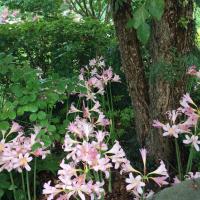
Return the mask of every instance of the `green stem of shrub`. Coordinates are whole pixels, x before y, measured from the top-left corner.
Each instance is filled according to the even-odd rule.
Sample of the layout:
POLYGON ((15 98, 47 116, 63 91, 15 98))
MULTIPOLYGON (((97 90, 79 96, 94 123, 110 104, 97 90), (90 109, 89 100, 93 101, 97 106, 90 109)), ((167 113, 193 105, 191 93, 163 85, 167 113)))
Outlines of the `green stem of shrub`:
POLYGON ((11 182, 12 186, 13 194, 15 200, 17 200, 16 195, 16 193, 14 181, 13 177, 12 172, 9 172, 11 182))
POLYGON ((27 188, 28 200, 31 200, 30 190, 29 179, 29 175, 27 170, 26 173, 26 180, 27 188))
POLYGON ((36 171, 37 167, 37 159, 35 156, 34 163, 34 178, 33 176, 34 179, 33 181, 34 185, 34 189, 33 187, 34 191, 34 200, 36 200, 36 175, 37 169, 36 171))
POLYGON ((22 183, 22 188, 24 193, 25 199, 26 200, 27 199, 26 196, 27 198, 26 193, 25 186, 24 175, 22 171, 21 175, 22 183))
POLYGON ((179 146, 176 138, 175 141, 175 145, 176 153, 177 161, 178 169, 179 179, 182 180, 182 171, 181 162, 180 153, 179 146))
POLYGON ((193 149, 193 145, 192 147, 191 145, 190 152, 187 164, 186 173, 187 175, 188 173, 189 172, 190 172, 192 168, 193 156, 193 151, 194 153, 193 149))

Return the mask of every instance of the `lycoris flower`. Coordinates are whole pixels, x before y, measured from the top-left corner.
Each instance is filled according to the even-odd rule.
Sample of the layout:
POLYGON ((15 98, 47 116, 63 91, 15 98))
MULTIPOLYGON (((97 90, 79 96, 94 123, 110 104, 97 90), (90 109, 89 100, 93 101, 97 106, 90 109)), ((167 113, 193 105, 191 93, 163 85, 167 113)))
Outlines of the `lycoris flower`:
POLYGON ((35 127, 33 130, 35 132, 29 136, 25 136, 23 132, 22 131, 22 126, 15 122, 13 122, 10 130, 8 133, 4 132, 3 133, 3 138, 0 142, 0 171, 5 170, 9 171, 10 172, 13 170, 17 170, 18 172, 22 172, 23 170, 30 171, 31 169, 29 165, 33 158, 32 156, 39 157, 40 157, 45 160, 46 155, 50 153, 50 151, 46 149, 43 142, 38 139, 37 136, 39 133, 39 129, 35 127), (16 137, 8 142, 8 136, 13 133, 15 133, 16 137), (36 143, 40 146, 34 150, 31 149, 33 148, 36 143))
MULTIPOLYGON (((79 98, 84 98, 81 102, 80 108, 72 104, 68 114, 73 113, 77 115, 67 128, 67 131, 64 142, 63 149, 66 154, 60 165, 60 169, 57 174, 58 176, 55 186, 50 186, 50 182, 46 183, 44 186, 43 194, 45 194, 49 200, 54 199, 58 200, 76 198, 83 200, 90 196, 92 200, 96 199, 101 199, 105 192, 103 187, 105 182, 104 179, 110 177, 110 172, 112 168, 120 170, 120 173, 128 174, 129 176, 126 180, 127 184, 128 184, 126 188, 134 194, 136 198, 140 198, 141 195, 148 196, 153 192, 147 193, 144 192, 144 188, 148 181, 152 180, 160 186, 167 184, 168 175, 164 163, 161 161, 160 167, 152 173, 147 173, 146 162, 147 153, 146 149, 140 149, 141 154, 144 167, 143 172, 138 171, 132 167, 130 162, 126 157, 126 155, 119 142, 115 141, 114 145, 109 148, 108 140, 109 142, 109 133, 106 127, 112 123, 104 114, 101 110, 101 106, 98 100, 98 96, 105 94, 105 86, 111 83, 120 81, 119 76, 113 73, 112 68, 105 69, 105 62, 100 58, 96 60, 94 59, 90 61, 89 65, 82 69, 79 77, 80 81, 79 85, 85 88, 87 91, 79 93, 79 98)), ((157 120, 156 125, 165 129, 166 129, 165 125, 160 123, 157 120)), ((175 133, 171 134, 170 126, 167 130, 171 136, 176 136, 177 129, 175 133)))
POLYGON ((196 150, 197 151, 199 151, 200 150, 199 147, 200 141, 198 137, 198 136, 193 135, 190 137, 187 135, 185 135, 186 139, 184 140, 183 141, 184 144, 192 144, 196 150))
POLYGON ((142 194, 143 192, 142 186, 143 188, 145 185, 146 184, 142 181, 142 177, 139 175, 135 177, 134 177, 132 173, 130 173, 129 176, 129 178, 126 178, 126 183, 128 183, 128 185, 126 187, 127 190, 135 190, 135 192, 139 193, 137 194, 142 194))
POLYGON ((62 199, 81 198, 79 199, 84 200, 90 195, 91 200, 98 198, 99 200, 105 192, 103 188, 104 182, 104 178, 109 178, 110 174, 110 170, 114 165, 117 170, 122 164, 126 162, 125 154, 117 140, 115 144, 109 151, 106 141, 108 140, 109 134, 106 130, 106 127, 110 124, 110 120, 108 120, 101 110, 101 106, 98 100, 98 95, 103 95, 105 91, 105 86, 111 82, 119 81, 119 77, 115 74, 113 72, 111 68, 105 69, 105 62, 100 58, 96 60, 94 59, 90 61, 89 65, 82 69, 79 77, 80 81, 79 85, 85 88, 87 92, 79 94, 79 98, 83 98, 81 109, 72 104, 68 114, 73 113, 77 114, 73 122, 71 122, 67 128, 63 148, 67 154, 60 165, 61 168, 58 172, 58 178, 57 183, 54 187, 50 186, 50 182, 44 185, 44 189, 43 194, 47 195, 48 199, 56 198, 57 200, 62 199))

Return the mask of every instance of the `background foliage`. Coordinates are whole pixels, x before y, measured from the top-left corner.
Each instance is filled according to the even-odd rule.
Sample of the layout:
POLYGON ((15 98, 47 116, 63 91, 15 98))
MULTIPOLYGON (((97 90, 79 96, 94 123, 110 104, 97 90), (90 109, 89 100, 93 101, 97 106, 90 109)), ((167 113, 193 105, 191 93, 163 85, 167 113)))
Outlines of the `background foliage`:
MULTIPOLYGON (((54 70, 62 75, 67 75, 75 69, 80 69, 83 65, 87 64, 88 60, 99 55, 109 58, 116 50, 117 44, 114 35, 114 30, 110 25, 106 25, 96 20, 91 20, 89 19, 80 23, 75 22, 71 19, 62 18, 52 21, 46 21, 42 20, 38 22, 29 22, 19 25, 5 25, 0 27, 0 36, 1 40, 0 47, 0 51, 9 54, 13 54, 21 62, 28 61, 31 67, 36 68, 40 67, 45 74, 50 70, 54 70)), ((113 64, 109 59, 109 64, 113 64)))

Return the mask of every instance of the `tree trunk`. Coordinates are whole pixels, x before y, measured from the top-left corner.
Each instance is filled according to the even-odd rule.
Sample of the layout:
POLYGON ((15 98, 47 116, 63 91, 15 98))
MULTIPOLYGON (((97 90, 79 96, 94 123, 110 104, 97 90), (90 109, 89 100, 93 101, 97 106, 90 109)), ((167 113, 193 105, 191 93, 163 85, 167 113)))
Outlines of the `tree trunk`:
MULTIPOLYGON (((154 21, 152 27, 152 36, 150 44, 150 51, 153 65, 150 67, 155 68, 164 63, 165 68, 164 71, 168 71, 167 66, 174 66, 170 68, 171 72, 178 76, 177 71, 178 69, 181 72, 177 78, 177 79, 171 81, 166 79, 165 74, 161 74, 159 77, 159 70, 157 76, 153 82, 150 86, 150 91, 149 93, 151 101, 150 104, 150 109, 151 121, 154 119, 164 120, 166 119, 164 115, 166 111, 170 110, 175 109, 179 106, 179 101, 181 97, 185 91, 186 75, 185 77, 187 67, 183 62, 183 66, 179 66, 182 63, 176 63, 178 58, 178 59, 182 58, 188 54, 193 48, 194 37, 193 34, 194 27, 193 16, 193 1, 189 0, 187 4, 185 5, 179 1, 173 0, 165 0, 165 10, 161 20, 159 21, 154 21), (181 24, 181 20, 187 19, 189 23, 185 24, 181 24), (179 69, 176 68, 176 64, 177 64, 179 69)), ((149 142, 150 141, 149 146, 152 154, 163 159, 163 155, 164 153, 164 158, 170 160, 169 158, 173 156, 174 153, 170 138, 169 140, 165 138, 163 140, 162 132, 155 129, 151 131, 149 142)), ((174 78, 169 76, 168 79, 172 79, 174 78)))
MULTIPOLYGON (((170 109, 175 109, 180 98, 184 91, 185 75, 171 83, 165 79, 164 74, 155 77, 152 84, 147 84, 151 82, 145 78, 145 71, 140 50, 140 47, 135 30, 127 27, 127 22, 132 19, 131 0, 126 0, 120 7, 118 10, 113 12, 113 18, 116 31, 119 42, 123 68, 129 87, 129 91, 134 109, 135 115, 136 130, 139 140, 141 146, 146 146, 154 157, 166 160, 171 160, 172 150, 171 145, 167 139, 162 137, 162 133, 155 129, 152 129, 152 119, 163 119, 163 114, 170 109)), ((156 66, 164 62, 166 66, 174 64, 177 55, 183 56, 192 50, 194 38, 192 32, 193 34, 193 23, 192 19, 193 9, 193 1, 189 0, 185 5, 181 4, 176 0, 165 0, 165 11, 161 20, 152 22, 152 32, 151 41, 149 45, 149 50, 152 60, 152 66, 150 67, 150 71, 154 70, 156 66), (181 19, 183 23, 183 18, 189 21, 185 24, 181 24, 181 19)), ((182 70, 184 75, 185 70, 184 65, 177 69, 182 70)))
POLYGON ((149 106, 148 85, 145 78, 145 70, 142 61, 139 44, 137 39, 136 32, 134 29, 127 28, 127 23, 132 17, 132 13, 130 3, 132 2, 129 0, 121 6, 114 15, 114 21, 119 43, 123 69, 128 83, 129 91, 136 116, 135 120, 137 133, 138 138, 141 145, 145 145, 145 139, 147 135, 149 128, 149 112, 148 110, 149 106))

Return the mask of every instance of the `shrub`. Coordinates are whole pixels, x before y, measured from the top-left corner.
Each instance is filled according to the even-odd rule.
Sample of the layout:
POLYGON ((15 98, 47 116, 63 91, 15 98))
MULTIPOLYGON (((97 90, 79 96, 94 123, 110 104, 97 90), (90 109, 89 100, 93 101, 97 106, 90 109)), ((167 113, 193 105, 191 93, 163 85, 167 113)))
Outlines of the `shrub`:
POLYGON ((80 23, 75 23, 72 19, 66 18, 60 18, 60 19, 52 21, 26 22, 22 24, 2 25, 0 28, 0 36, 1 40, 0 47, 0 52, 11 53, 18 58, 19 62, 28 61, 33 68, 40 67, 46 75, 49 70, 54 70, 62 75, 69 75, 78 68, 87 64, 88 60, 98 55, 106 57, 111 57, 112 52, 116 49, 116 44, 113 27, 94 20, 89 19, 80 23))

